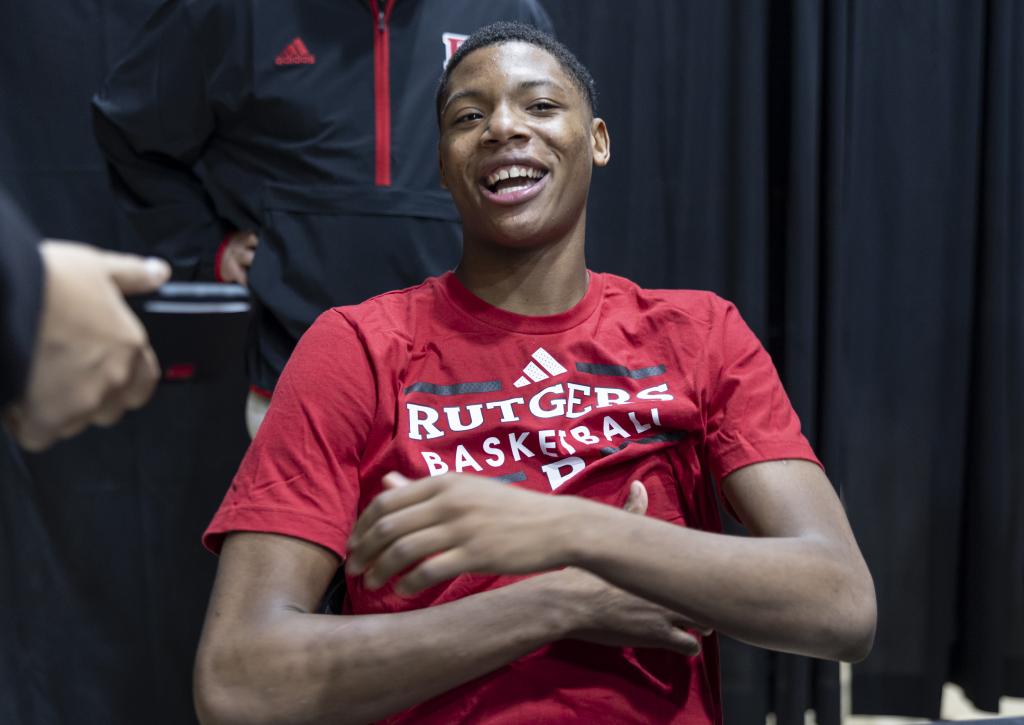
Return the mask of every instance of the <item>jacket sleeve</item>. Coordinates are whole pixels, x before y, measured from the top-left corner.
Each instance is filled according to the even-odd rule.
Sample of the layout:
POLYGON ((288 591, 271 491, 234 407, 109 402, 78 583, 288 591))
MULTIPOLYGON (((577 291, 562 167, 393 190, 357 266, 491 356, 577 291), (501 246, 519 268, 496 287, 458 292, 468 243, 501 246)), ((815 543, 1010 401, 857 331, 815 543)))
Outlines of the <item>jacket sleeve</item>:
POLYGON ((38 248, 39 236, 7 195, 0 190, 0 338, 3 342, 0 346, 0 408, 19 396, 26 384, 36 337, 43 292, 43 270, 38 248))
POLYGON ((212 278, 217 248, 231 226, 218 217, 211 199, 194 169, 215 129, 215 114, 208 100, 204 48, 189 16, 189 4, 173 0, 164 3, 147 22, 130 52, 114 68, 92 103, 95 135, 106 157, 115 195, 130 222, 142 252, 165 257, 176 267, 175 276, 212 278))

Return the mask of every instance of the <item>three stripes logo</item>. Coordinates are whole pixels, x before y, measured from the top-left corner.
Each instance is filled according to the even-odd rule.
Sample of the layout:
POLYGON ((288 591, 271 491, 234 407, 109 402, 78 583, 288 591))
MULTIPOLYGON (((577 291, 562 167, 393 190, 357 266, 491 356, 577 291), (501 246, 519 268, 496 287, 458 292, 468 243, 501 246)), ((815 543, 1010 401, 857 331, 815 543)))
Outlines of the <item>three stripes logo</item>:
POLYGON ((315 64, 316 60, 315 56, 311 54, 303 41, 300 37, 296 37, 287 45, 275 59, 275 64, 279 66, 315 64))
POLYGON ((554 377, 561 375, 567 372, 566 368, 559 363, 552 355, 542 348, 538 348, 532 355, 532 359, 523 369, 524 375, 520 376, 514 383, 514 387, 519 388, 554 377))

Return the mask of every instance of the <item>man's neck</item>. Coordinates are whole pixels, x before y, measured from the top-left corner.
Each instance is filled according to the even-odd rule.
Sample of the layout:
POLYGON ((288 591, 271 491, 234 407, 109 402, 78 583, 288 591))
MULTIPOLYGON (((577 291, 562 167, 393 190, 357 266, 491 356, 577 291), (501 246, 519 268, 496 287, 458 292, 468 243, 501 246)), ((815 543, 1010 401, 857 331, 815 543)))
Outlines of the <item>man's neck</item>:
POLYGON ((517 249, 492 245, 465 244, 462 260, 454 273, 467 289, 488 303, 510 312, 531 316, 558 314, 571 308, 582 299, 588 287, 582 230, 561 243, 530 249, 517 249))

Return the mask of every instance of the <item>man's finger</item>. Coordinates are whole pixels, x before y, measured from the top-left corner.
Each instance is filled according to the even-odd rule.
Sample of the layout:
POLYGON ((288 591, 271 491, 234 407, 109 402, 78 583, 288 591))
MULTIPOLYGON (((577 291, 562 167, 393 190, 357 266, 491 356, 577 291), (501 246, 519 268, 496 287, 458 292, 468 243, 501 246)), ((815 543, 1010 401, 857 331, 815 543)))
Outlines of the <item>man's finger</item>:
POLYGON ((46 449, 53 441, 52 435, 45 433, 42 428, 30 421, 19 406, 10 406, 4 414, 4 423, 13 437, 21 447, 30 452, 39 452, 46 449))
POLYGON ((699 654, 701 650, 700 641, 687 632, 681 629, 673 628, 669 635, 669 640, 670 648, 683 654, 689 656, 693 656, 699 654))
POLYGON ((468 556, 461 549, 455 548, 443 552, 424 561, 399 581, 395 588, 396 593, 402 596, 410 596, 438 583, 452 579, 461 574, 469 572, 468 556))
POLYGON ((384 550, 397 540, 413 533, 433 526, 438 523, 438 514, 427 504, 416 504, 402 509, 381 518, 372 526, 365 530, 358 539, 350 537, 348 544, 346 571, 351 576, 356 576, 364 572, 381 554, 384 550))
POLYGON ((234 234, 231 240, 232 243, 241 245, 244 249, 255 249, 258 245, 258 237, 253 231, 239 231, 234 234))
POLYGON ((124 407, 121 390, 117 388, 113 388, 107 392, 102 404, 95 411, 90 418, 90 422, 98 426, 105 427, 111 426, 119 420, 124 412, 124 407))
POLYGON ((382 479, 383 487, 388 490, 398 488, 402 488, 412 483, 412 480, 397 471, 393 471, 386 474, 382 479))
POLYGON ((349 540, 350 545, 357 545, 364 532, 370 528, 378 519, 390 513, 415 504, 427 499, 434 495, 439 489, 439 479, 423 479, 414 484, 400 488, 387 489, 381 493, 370 503, 357 520, 349 540))
POLYGON ((646 514, 648 503, 648 498, 646 489, 642 482, 638 481, 633 481, 630 485, 630 491, 626 502, 623 508, 626 512, 642 515, 646 514))
POLYGON ((111 252, 103 252, 102 257, 107 273, 124 294, 139 294, 153 291, 169 279, 171 272, 170 267, 164 260, 153 257, 144 258, 134 255, 111 252))
POLYGON ((453 534, 449 527, 436 526, 431 528, 420 530, 403 537, 384 550, 364 575, 364 585, 371 590, 377 590, 395 575, 412 565, 425 559, 430 556, 446 550, 453 542, 453 534))
POLYGON ((135 410, 145 404, 151 397, 159 380, 160 374, 160 366, 153 350, 148 344, 141 349, 136 354, 131 378, 119 397, 123 406, 126 410, 135 410))

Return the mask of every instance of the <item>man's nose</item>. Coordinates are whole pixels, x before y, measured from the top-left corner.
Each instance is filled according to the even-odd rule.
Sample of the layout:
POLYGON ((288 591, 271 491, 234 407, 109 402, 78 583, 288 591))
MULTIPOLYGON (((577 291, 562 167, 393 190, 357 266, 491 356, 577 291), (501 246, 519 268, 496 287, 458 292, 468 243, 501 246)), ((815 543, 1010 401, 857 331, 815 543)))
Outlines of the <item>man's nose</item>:
POLYGON ((491 143, 502 143, 519 138, 528 138, 529 130, 520 112, 507 104, 501 104, 494 109, 489 118, 487 127, 484 136, 484 141, 491 143))

